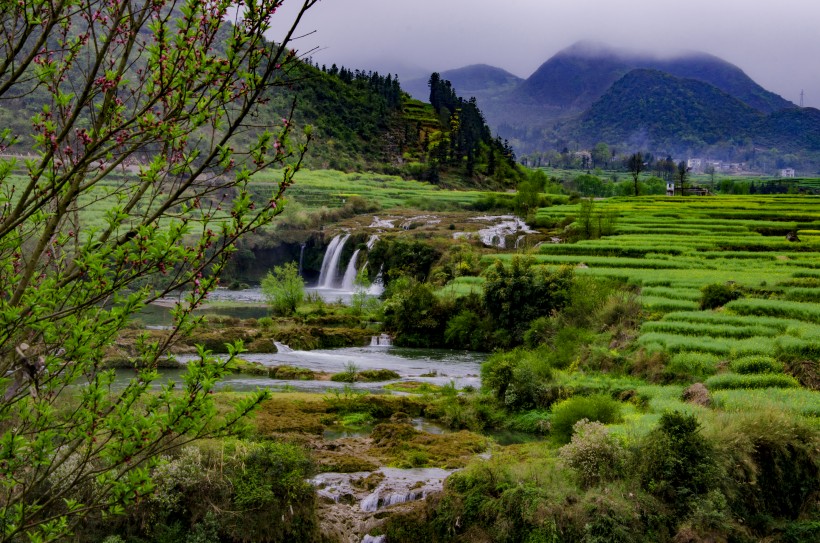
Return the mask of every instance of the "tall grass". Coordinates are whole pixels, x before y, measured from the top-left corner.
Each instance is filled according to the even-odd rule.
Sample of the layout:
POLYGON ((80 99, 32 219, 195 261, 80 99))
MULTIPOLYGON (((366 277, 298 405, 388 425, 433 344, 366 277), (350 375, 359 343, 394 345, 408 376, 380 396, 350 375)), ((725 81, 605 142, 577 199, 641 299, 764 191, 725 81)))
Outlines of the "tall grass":
POLYGON ((739 390, 717 390, 712 393, 712 397, 715 407, 727 411, 745 412, 766 409, 779 409, 805 416, 814 417, 820 417, 820 392, 797 388, 766 388, 754 390, 745 389, 739 390))

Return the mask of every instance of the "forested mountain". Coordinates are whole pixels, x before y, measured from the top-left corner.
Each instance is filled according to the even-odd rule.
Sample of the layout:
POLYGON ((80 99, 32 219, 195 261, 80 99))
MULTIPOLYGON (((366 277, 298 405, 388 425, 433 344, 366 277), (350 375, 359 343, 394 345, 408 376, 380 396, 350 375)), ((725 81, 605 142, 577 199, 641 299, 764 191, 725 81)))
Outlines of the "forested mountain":
POLYGON ((763 114, 730 95, 702 81, 678 78, 656 70, 638 69, 630 72, 620 79, 574 123, 569 123, 567 132, 581 143, 593 146, 597 141, 614 142, 627 142, 636 149, 677 147, 681 144, 694 146, 707 145, 748 135, 763 118, 763 114))
POLYGON ((767 115, 714 86, 699 80, 678 78, 656 70, 637 69, 626 74, 576 120, 565 124, 561 130, 583 146, 593 146, 599 141, 621 143, 635 149, 664 149, 673 152, 703 148, 721 143, 739 143, 749 140, 755 144, 788 152, 803 150, 820 151, 820 111, 812 108, 789 108, 767 115))
MULTIPOLYGON (((477 64, 455 69, 440 72, 440 77, 451 82, 458 95, 466 99, 475 97, 480 104, 509 93, 525 80, 505 70, 484 64, 477 64)), ((429 77, 425 77, 411 80, 403 84, 403 88, 412 96, 420 100, 427 101, 429 97, 429 77)))
POLYGON ((761 112, 768 113, 795 106, 783 98, 760 87, 739 68, 717 57, 703 53, 690 53, 668 58, 659 58, 622 51, 592 42, 580 42, 559 52, 543 64, 512 93, 509 99, 516 102, 532 101, 537 104, 547 104, 569 109, 585 109, 604 94, 615 82, 634 69, 653 69, 682 78, 697 80, 710 84, 761 112))
POLYGON ((738 67, 715 56, 695 52, 666 57, 659 57, 620 50, 593 42, 579 42, 561 51, 545 62, 527 79, 517 81, 500 79, 501 69, 472 66, 446 72, 457 94, 466 99, 474 95, 490 126, 510 142, 519 154, 571 148, 589 148, 600 141, 621 149, 641 149, 658 153, 702 153, 717 149, 728 159, 757 148, 779 153, 798 153, 811 163, 820 149, 820 112, 811 108, 800 108, 757 84, 738 67))
MULTIPOLYGON (((312 126, 312 140, 304 163, 307 167, 347 170, 375 170, 456 186, 499 188, 514 184, 518 175, 511 149, 493 138, 475 102, 460 100, 441 79, 440 100, 435 107, 412 98, 402 89, 396 76, 335 66, 319 67, 306 61, 289 65, 287 72, 282 74, 282 85, 271 91, 256 110, 251 130, 245 132, 234 143, 240 152, 255 139, 257 132, 281 125, 283 118, 290 118, 295 127, 297 138, 304 126, 312 126)), ((7 152, 19 154, 31 153, 35 144, 25 136, 30 132, 31 117, 41 111, 49 94, 36 92, 0 103, 0 125, 19 135, 19 139, 7 152)), ((430 100, 429 86, 425 102, 430 100)))

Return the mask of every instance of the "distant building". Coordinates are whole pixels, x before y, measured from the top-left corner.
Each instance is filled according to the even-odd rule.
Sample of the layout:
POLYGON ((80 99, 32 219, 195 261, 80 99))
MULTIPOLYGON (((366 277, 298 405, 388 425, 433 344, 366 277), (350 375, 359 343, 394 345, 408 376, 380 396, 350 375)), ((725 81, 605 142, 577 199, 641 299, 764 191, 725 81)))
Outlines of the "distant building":
POLYGON ((780 170, 780 177, 785 178, 794 178, 795 176, 795 170, 792 168, 785 168, 780 170))
POLYGON ((669 196, 674 196, 675 194, 675 183, 672 181, 667 181, 666 186, 666 195, 669 196))
POLYGON ((703 166, 703 160, 700 158, 689 158, 687 161, 687 166, 690 170, 695 171, 701 171, 703 166))

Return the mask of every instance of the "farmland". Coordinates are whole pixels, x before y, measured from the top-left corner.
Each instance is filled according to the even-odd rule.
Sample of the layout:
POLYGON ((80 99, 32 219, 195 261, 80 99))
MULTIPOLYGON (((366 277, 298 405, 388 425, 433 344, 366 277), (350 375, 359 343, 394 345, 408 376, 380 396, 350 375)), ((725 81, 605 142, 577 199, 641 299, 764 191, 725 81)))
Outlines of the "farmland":
MULTIPOLYGON (((776 353, 797 355, 820 352, 820 310, 814 302, 820 299, 820 242, 812 234, 820 226, 820 209, 816 198, 788 196, 755 197, 679 198, 655 197, 636 200, 618 199, 596 202, 596 212, 610 212, 618 215, 616 233, 603 239, 582 241, 569 245, 560 244, 542 245, 534 257, 542 264, 575 264, 578 273, 622 279, 642 290, 642 302, 651 319, 642 326, 638 342, 648 349, 669 352, 708 352, 733 359, 744 355, 776 353), (740 298, 730 302, 720 311, 697 311, 702 289, 709 284, 729 284, 740 298), (791 242, 784 237, 794 231, 801 241, 791 242)), ((577 212, 577 206, 558 206, 539 210, 538 220, 546 223, 558 221, 577 212)))

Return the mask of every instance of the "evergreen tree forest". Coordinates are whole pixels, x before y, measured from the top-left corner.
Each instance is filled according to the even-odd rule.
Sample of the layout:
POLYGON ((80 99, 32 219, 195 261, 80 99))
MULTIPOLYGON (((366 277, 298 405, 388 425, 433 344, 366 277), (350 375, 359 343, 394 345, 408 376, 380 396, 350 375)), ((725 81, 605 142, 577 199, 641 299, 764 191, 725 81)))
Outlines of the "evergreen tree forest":
POLYGON ((450 82, 441 78, 440 74, 434 72, 429 79, 430 95, 430 102, 440 122, 441 130, 432 133, 424 143, 429 159, 429 176, 431 181, 437 181, 442 169, 458 173, 469 178, 482 177, 492 179, 503 185, 518 178, 515 153, 507 141, 503 141, 498 137, 493 138, 485 119, 474 98, 466 100, 456 95, 455 90, 450 82))

